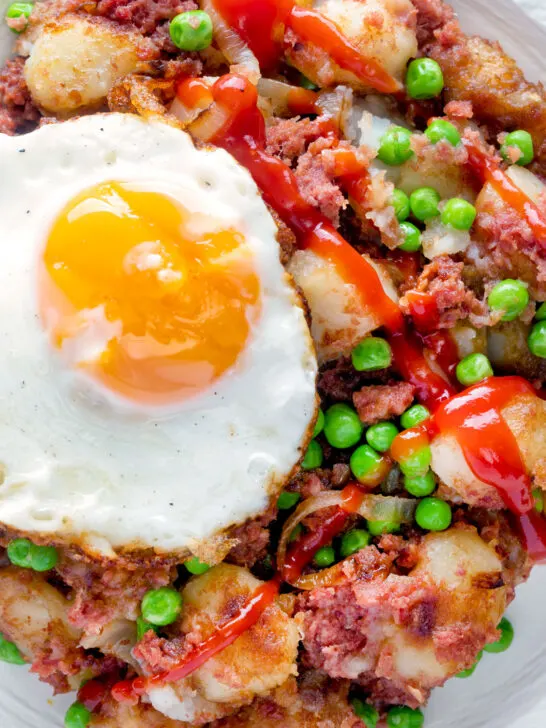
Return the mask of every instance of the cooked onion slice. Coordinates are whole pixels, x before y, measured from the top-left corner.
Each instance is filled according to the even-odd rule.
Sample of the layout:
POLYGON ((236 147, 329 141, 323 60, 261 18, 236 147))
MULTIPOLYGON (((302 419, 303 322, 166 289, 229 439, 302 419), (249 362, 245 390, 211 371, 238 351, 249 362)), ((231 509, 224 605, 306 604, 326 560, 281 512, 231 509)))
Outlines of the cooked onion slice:
MULTIPOLYGON (((352 510, 368 520, 381 521, 393 521, 400 524, 412 522, 418 500, 393 496, 386 496, 374 494, 364 494, 360 505, 357 511, 352 510)), ((346 500, 343 491, 327 491, 307 499, 302 502, 286 522, 283 529, 279 543, 277 561, 279 571, 283 570, 290 536, 296 526, 313 513, 319 510, 331 507, 338 507, 345 511, 346 500)), ((299 585, 303 578, 301 576, 296 585, 300 588, 312 588, 299 585)), ((306 583, 305 579, 302 583, 306 583)))
POLYGON ((230 72, 246 76, 253 84, 257 84, 261 76, 259 62, 254 54, 243 41, 237 33, 225 22, 220 14, 217 10, 212 0, 203 0, 201 4, 202 9, 209 15, 212 21, 214 30, 214 37, 219 48, 230 65, 230 72))

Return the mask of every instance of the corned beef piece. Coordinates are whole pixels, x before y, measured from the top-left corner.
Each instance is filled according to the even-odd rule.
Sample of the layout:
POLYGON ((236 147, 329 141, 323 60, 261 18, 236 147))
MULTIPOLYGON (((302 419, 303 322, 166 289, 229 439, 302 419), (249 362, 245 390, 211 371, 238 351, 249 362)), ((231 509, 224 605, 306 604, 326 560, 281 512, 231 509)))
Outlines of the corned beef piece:
POLYGON ((353 394, 353 402, 360 418, 364 424, 369 425, 401 415, 410 405, 413 401, 415 389, 409 382, 398 382, 393 384, 381 385, 368 385, 353 394))
POLYGON ((435 307, 435 314, 434 329, 453 327, 460 320, 469 319, 474 326, 480 327, 491 324, 491 315, 485 302, 479 300, 474 293, 465 284, 462 277, 464 266, 463 262, 457 262, 448 256, 444 255, 436 258, 425 266, 414 289, 407 291, 400 301, 401 310, 408 316, 412 316, 411 296, 412 292, 425 293, 432 297, 435 307))
POLYGON ((96 13, 120 23, 129 23, 146 36, 152 34, 161 22, 172 19, 176 15, 183 12, 198 9, 197 3, 192 0, 99 0, 96 13))
POLYGON ((229 553, 226 560, 234 564, 250 568, 258 561, 262 560, 266 556, 270 538, 270 534, 268 527, 275 517, 277 512, 276 507, 270 507, 265 513, 258 517, 232 529, 227 536, 232 539, 236 539, 238 543, 229 553))
POLYGON ((40 113, 32 101, 23 74, 25 59, 21 57, 7 60, 4 66, 0 71, 0 133, 13 135, 18 132, 29 131, 37 124, 40 118, 40 113))

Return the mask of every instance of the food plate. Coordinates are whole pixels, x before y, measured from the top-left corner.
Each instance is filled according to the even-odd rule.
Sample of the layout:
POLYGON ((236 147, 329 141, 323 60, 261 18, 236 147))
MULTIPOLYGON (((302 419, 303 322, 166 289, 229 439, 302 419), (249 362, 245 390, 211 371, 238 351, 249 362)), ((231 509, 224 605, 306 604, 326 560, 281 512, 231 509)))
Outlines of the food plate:
MULTIPOLYGON (((508 615, 514 625, 516 637, 510 651, 501 655, 485 655, 470 680, 453 679, 443 688, 435 691, 426 712, 426 728, 479 728, 538 728, 546 725, 546 623, 543 606, 546 599, 546 566, 534 569, 530 581, 518 588, 518 597, 508 610, 508 615)), ((542 0, 520 0, 521 6, 534 17, 533 21, 510 0, 452 0, 452 4, 459 13, 464 28, 500 41, 507 52, 515 57, 531 80, 544 80, 546 68, 543 51, 546 38, 546 31, 537 21, 546 22, 546 10, 542 0)), ((73 697, 68 695, 52 699, 49 688, 27 672, 0 663, 0 728, 60 728, 64 714, 73 697)), ((13 38, 6 26, 0 25, 0 61, 8 54, 13 38)), ((9 0, 0 0, 0 18, 3 14, 9 0)))

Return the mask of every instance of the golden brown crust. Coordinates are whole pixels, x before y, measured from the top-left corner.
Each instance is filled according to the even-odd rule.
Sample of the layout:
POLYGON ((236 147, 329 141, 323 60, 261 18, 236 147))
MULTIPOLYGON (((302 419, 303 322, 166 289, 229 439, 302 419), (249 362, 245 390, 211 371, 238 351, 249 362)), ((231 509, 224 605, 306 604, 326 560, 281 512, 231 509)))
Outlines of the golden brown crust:
POLYGON ((543 85, 530 83, 514 60, 504 52, 500 44, 475 36, 467 37, 462 34, 456 44, 445 47, 440 43, 433 46, 430 53, 442 67, 445 83, 445 96, 447 101, 458 100, 471 101, 476 119, 488 124, 494 133, 516 129, 526 129, 534 138, 537 167, 542 173, 546 172, 546 92, 543 85))

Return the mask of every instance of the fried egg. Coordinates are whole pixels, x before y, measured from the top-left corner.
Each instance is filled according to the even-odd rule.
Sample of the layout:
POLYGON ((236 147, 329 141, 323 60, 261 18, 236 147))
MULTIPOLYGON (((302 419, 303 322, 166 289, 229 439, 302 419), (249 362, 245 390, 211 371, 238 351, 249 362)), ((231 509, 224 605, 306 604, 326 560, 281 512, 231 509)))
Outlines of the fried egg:
POLYGON ((44 127, 22 138, 0 137, 3 174, 0 183, 1 410, 0 421, 0 523, 22 532, 51 536, 101 554, 154 548, 158 552, 200 552, 229 526, 261 513, 289 476, 307 445, 316 412, 316 359, 301 300, 279 260, 276 226, 249 173, 222 149, 196 149, 188 135, 172 126, 126 114, 98 114, 44 127))

